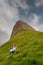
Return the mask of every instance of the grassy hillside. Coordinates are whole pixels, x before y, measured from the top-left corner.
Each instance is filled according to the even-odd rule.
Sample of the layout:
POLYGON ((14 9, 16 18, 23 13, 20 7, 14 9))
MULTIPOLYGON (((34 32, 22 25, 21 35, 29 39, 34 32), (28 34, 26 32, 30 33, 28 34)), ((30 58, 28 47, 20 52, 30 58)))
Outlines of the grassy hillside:
POLYGON ((24 31, 19 34, 18 34, 11 40, 2 46, 0 48, 0 65, 43 65, 43 33, 42 32, 30 31, 26 30, 28 31, 24 31), (18 48, 18 51, 11 56, 9 53, 10 48, 12 48, 13 44, 16 44, 18 48))

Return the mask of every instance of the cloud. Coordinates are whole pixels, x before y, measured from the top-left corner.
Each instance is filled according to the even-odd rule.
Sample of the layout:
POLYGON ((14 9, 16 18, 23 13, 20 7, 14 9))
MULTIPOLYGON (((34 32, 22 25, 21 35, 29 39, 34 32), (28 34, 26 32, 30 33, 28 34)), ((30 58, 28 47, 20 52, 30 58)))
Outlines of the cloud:
POLYGON ((9 34, 10 34, 11 31, 10 31, 14 23, 13 22, 19 19, 18 9, 15 7, 14 8, 9 6, 7 2, 7 0, 1 0, 0 3, 0 30, 2 30, 9 34), (10 24, 11 24, 11 25, 10 26, 10 24))
POLYGON ((40 24, 40 19, 41 17, 35 14, 32 14, 31 16, 31 20, 29 24, 36 30, 39 31, 43 31, 43 24, 40 24))
POLYGON ((43 6, 43 0, 35 0, 35 6, 38 7, 43 6))
POLYGON ((8 37, 9 37, 6 33, 0 30, 0 45, 4 44, 7 40, 8 42, 8 37))
POLYGON ((19 7, 24 10, 25 14, 29 13, 28 12, 29 7, 26 2, 28 0, 14 0, 10 1, 10 6, 11 4, 14 8, 16 6, 17 9, 19 7))
MULTIPOLYGON (((29 6, 27 5, 26 0, 20 0, 17 2, 19 6, 20 7, 24 10, 25 14, 29 14, 28 13, 29 6)), ((17 1, 18 0, 16 0, 16 1, 17 1)))
POLYGON ((39 31, 43 32, 43 24, 41 24, 37 27, 39 27, 39 31))

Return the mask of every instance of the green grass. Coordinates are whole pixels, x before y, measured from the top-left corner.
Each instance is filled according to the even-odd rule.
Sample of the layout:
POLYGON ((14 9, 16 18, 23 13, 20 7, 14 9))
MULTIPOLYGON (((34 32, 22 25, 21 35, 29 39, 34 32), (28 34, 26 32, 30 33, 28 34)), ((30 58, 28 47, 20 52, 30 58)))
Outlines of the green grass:
POLYGON ((24 31, 18 34, 11 40, 6 43, 0 47, 0 65, 43 65, 43 32, 32 31, 26 30, 28 31, 24 31), (14 43, 15 44, 16 44, 18 48, 17 52, 12 55, 9 54, 10 47, 11 49, 14 43))

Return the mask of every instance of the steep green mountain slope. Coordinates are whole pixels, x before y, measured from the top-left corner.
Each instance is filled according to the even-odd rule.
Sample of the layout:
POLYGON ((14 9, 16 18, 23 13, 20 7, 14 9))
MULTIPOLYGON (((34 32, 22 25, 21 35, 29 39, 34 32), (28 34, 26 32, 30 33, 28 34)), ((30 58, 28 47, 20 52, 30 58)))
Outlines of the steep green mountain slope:
POLYGON ((2 46, 0 48, 0 65, 43 65, 43 32, 32 31, 26 30, 28 31, 24 31, 18 34, 11 40, 2 46), (10 48, 12 48, 13 44, 16 44, 18 48, 17 52, 15 53, 11 56, 9 53, 10 48))

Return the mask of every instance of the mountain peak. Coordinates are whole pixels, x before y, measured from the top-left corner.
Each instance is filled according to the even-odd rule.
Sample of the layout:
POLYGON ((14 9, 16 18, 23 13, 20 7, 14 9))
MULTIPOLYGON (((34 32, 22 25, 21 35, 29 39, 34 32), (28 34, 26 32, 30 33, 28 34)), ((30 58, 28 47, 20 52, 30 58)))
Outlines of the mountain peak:
POLYGON ((24 20, 20 20, 15 23, 22 23, 23 21, 24 20))
POLYGON ((11 36, 11 40, 17 33, 19 33, 25 30, 34 30, 32 27, 22 20, 18 20, 20 21, 17 21, 13 28, 11 36))
POLYGON ((18 26, 23 24, 26 23, 22 20, 20 20, 16 22, 16 26, 17 24, 18 26))

